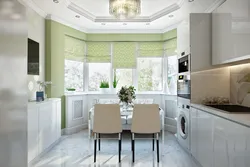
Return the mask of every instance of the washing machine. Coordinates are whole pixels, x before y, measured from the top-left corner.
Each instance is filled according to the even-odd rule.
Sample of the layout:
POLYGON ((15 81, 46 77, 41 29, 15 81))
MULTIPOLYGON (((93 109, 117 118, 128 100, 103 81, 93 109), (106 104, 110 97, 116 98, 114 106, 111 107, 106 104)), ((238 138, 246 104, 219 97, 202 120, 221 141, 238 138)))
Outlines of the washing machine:
POLYGON ((176 108, 178 109, 177 114, 177 139, 179 143, 182 147, 188 151, 190 150, 190 130, 191 132, 190 125, 190 99, 186 99, 184 98, 178 97, 177 104, 178 107, 176 108))

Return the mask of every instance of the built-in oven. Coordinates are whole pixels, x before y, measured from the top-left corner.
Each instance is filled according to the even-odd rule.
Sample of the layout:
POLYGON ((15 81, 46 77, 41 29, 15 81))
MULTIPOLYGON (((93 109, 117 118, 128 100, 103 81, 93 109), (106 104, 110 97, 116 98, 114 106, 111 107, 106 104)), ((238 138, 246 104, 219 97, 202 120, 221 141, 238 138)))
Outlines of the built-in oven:
POLYGON ((189 54, 185 54, 185 53, 184 51, 181 55, 181 56, 178 60, 178 72, 181 73, 188 72, 190 71, 189 67, 190 69, 190 63, 189 59, 190 61, 190 56, 189 54))
POLYGON ((180 97, 187 99, 190 99, 191 97, 191 86, 190 75, 188 74, 186 75, 180 75, 178 76, 177 87, 177 96, 180 97))

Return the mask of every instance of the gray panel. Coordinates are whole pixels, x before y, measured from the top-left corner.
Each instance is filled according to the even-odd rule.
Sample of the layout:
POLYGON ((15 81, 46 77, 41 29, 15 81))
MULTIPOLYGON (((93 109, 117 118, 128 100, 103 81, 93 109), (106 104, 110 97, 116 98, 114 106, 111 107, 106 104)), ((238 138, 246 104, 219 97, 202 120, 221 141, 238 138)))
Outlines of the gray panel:
POLYGON ((0 107, 0 167, 27 167, 27 101, 27 35, 26 8, 16 0, 0 0, 0 107))
POLYGON ((83 116, 83 101, 81 100, 77 100, 73 102, 73 109, 74 107, 73 114, 73 119, 76 119, 84 117, 83 116))
POLYGON ((174 100, 165 100, 165 117, 174 118, 178 115, 176 114, 177 112, 177 102, 174 100))

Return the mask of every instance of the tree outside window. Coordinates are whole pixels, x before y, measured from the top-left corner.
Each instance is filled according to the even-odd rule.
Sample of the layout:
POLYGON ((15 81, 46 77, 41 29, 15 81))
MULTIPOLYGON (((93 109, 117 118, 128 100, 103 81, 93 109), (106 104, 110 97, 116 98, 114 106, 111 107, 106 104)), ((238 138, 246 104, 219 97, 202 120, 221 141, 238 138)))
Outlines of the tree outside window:
POLYGON ((77 90, 75 91, 84 91, 84 63, 79 61, 74 61, 65 59, 65 91, 68 88, 73 88, 77 90))
POLYGON ((133 70, 131 69, 115 69, 114 71, 114 75, 115 73, 118 80, 118 83, 116 89, 119 90, 120 90, 122 86, 126 86, 128 87, 132 85, 133 85, 133 81, 132 78, 133 74, 133 70))
POLYGON ((141 91, 161 91, 162 89, 162 58, 138 58, 138 62, 137 66, 138 72, 138 90, 141 91))

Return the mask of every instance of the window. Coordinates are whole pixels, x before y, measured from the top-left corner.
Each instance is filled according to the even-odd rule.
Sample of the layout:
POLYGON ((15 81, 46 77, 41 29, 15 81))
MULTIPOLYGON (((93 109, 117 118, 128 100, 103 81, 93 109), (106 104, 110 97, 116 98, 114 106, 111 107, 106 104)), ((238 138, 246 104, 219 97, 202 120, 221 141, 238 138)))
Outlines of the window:
POLYGON ((170 56, 166 58, 167 60, 167 84, 166 86, 167 90, 166 90, 168 94, 176 95, 177 93, 177 77, 178 71, 177 56, 170 56))
POLYGON ((84 91, 84 78, 83 71, 84 63, 80 61, 76 61, 70 60, 65 59, 65 89, 70 88, 75 88, 77 92, 78 91, 84 91))
POLYGON ((162 89, 162 58, 138 58, 137 64, 138 76, 138 90, 141 91, 161 91, 162 89))
POLYGON ((101 81, 110 81, 110 72, 111 68, 110 63, 89 63, 89 73, 88 78, 89 76, 88 89, 90 91, 98 91, 100 86, 101 81))
POLYGON ((121 90, 119 89, 123 86, 129 86, 133 85, 133 81, 132 78, 133 74, 133 70, 131 69, 117 69, 114 71, 116 74, 116 76, 118 80, 118 83, 116 89, 119 90, 121 90))

